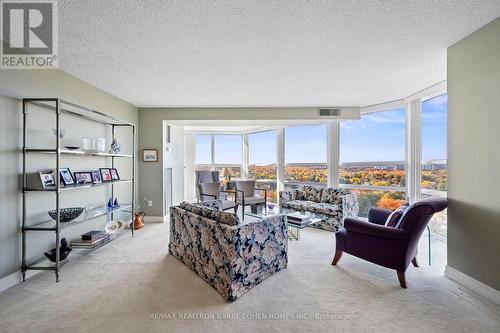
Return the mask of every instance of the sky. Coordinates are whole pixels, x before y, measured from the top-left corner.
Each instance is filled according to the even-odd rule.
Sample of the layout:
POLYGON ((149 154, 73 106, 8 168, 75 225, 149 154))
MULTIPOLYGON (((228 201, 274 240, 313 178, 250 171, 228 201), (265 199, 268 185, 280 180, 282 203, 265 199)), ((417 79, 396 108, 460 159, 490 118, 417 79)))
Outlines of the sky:
MULTIPOLYGON (((340 149, 340 160, 343 164, 347 162, 384 161, 405 161, 405 112, 403 108, 363 115, 360 120, 342 121, 341 126, 340 149)), ((285 163, 326 163, 327 155, 327 125, 309 125, 285 128, 285 163)), ((422 160, 446 159, 447 155, 447 95, 445 94, 423 102, 421 123, 422 127, 422 160)), ((276 163, 276 131, 272 130, 249 135, 249 164, 264 165, 276 163)), ((240 164, 242 160, 241 145, 241 135, 215 135, 215 164, 240 164)), ((196 164, 210 163, 210 135, 196 135, 196 164)))

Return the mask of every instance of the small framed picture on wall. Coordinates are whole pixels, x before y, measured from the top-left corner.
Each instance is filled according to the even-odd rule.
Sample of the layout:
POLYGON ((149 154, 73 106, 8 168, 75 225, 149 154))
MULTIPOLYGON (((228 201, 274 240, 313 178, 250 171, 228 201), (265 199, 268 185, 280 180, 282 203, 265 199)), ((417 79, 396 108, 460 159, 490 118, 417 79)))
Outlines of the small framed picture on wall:
POLYGON ((157 162, 158 160, 158 149, 143 149, 143 162, 157 162))

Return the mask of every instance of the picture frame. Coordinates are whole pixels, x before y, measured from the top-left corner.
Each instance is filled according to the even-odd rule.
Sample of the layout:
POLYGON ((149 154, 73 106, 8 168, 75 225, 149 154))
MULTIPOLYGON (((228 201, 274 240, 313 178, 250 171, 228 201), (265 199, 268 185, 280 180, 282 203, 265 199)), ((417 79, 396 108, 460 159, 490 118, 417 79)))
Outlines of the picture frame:
POLYGON ((56 187, 56 183, 54 177, 54 172, 52 171, 44 171, 46 172, 41 172, 37 173, 39 174, 40 181, 43 189, 51 189, 56 187))
POLYGON ((101 175, 100 170, 92 170, 91 172, 92 180, 93 184, 100 184, 102 182, 101 179, 101 175))
POLYGON ((108 182, 112 181, 111 174, 111 172, 109 168, 99 168, 100 173, 101 177, 101 181, 104 182, 108 182))
POLYGON ((87 172, 74 172, 74 177, 75 181, 78 185, 91 184, 93 183, 92 174, 90 171, 85 171, 87 172))
POLYGON ((158 149, 144 149, 142 150, 143 154, 143 162, 158 162, 158 156, 159 152, 158 149))
POLYGON ((110 168, 111 178, 113 181, 120 180, 120 177, 116 168, 110 168))
POLYGON ((60 176, 61 180, 64 185, 65 186, 74 185, 76 184, 72 174, 69 168, 60 168, 59 171, 60 176))

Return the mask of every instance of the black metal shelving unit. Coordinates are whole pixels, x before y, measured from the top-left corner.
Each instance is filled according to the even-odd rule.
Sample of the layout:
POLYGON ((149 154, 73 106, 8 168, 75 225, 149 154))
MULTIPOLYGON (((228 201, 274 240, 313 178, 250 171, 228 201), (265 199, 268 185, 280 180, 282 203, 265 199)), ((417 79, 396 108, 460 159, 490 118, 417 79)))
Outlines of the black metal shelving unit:
POLYGON ((135 140, 136 132, 135 125, 94 110, 57 98, 25 98, 22 100, 23 106, 23 134, 22 165, 22 274, 24 282, 27 270, 51 270, 55 272, 56 282, 59 282, 60 269, 62 265, 81 255, 87 254, 101 247, 114 239, 104 242, 93 248, 73 250, 69 258, 63 261, 59 258, 60 238, 60 233, 64 229, 107 215, 113 220, 115 212, 131 212, 131 236, 134 237, 134 224, 133 224, 135 204, 135 140), (129 127, 132 132, 132 154, 117 154, 68 150, 61 148, 60 127, 60 119, 61 113, 111 126, 112 139, 115 139, 115 128, 120 127, 129 127), (112 168, 115 168, 115 158, 128 158, 132 160, 132 178, 98 184, 88 184, 77 186, 61 186, 59 179, 60 161, 62 155, 87 156, 111 158, 112 168), (79 219, 60 225, 60 195, 66 191, 73 191, 102 186, 111 186, 111 197, 114 198, 114 185, 120 183, 131 183, 132 199, 130 204, 123 204, 118 207, 109 210, 105 207, 97 207, 91 214, 79 219), (27 127, 28 108, 29 104, 55 111, 56 148, 42 149, 28 147, 27 127), (55 188, 48 189, 29 187, 27 179, 27 159, 30 154, 53 154, 55 158, 56 170, 56 184, 55 188), (27 192, 46 192, 55 194, 56 212, 56 219, 49 221, 38 221, 29 225, 26 217, 27 192), (52 263, 42 257, 28 264, 27 259, 27 232, 55 232, 56 254, 56 262, 52 263))

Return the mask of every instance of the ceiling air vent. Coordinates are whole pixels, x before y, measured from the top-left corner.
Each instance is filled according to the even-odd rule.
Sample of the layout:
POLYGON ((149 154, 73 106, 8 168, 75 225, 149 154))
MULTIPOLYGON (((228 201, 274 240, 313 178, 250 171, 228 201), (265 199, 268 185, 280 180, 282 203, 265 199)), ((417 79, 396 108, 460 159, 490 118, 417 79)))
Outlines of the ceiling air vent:
POLYGON ((318 116, 321 117, 334 117, 341 116, 341 109, 339 108, 318 108, 318 116))

